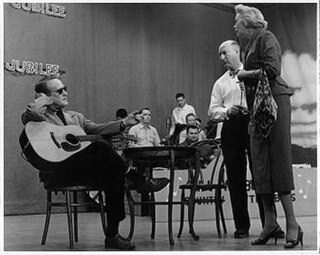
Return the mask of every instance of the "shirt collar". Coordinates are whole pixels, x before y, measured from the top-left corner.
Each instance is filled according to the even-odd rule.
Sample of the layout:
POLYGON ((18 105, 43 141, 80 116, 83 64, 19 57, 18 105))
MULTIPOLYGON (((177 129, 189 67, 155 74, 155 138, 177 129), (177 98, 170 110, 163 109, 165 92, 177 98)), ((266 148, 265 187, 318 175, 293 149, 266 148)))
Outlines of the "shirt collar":
POLYGON ((139 129, 150 129, 150 125, 148 126, 146 126, 141 123, 138 124, 139 129))
POLYGON ((179 107, 176 108, 180 111, 185 109, 187 105, 187 103, 184 103, 186 104, 182 107, 177 106, 179 107))
POLYGON ((62 108, 56 109, 50 108, 52 107, 47 107, 47 110, 51 112, 56 114, 56 113, 60 111, 61 112, 63 112, 62 108))
POLYGON ((242 62, 239 68, 239 69, 234 72, 230 70, 229 71, 229 75, 232 79, 236 77, 237 74, 236 74, 238 71, 243 69, 243 65, 242 62))

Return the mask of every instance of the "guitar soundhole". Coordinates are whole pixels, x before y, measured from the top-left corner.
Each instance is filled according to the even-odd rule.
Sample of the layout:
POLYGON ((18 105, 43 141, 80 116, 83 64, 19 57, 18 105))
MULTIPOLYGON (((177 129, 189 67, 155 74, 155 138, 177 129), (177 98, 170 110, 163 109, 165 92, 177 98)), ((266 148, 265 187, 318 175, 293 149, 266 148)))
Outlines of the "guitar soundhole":
POLYGON ((66 141, 72 145, 78 145, 79 143, 79 141, 77 137, 71 134, 67 134, 65 137, 66 141))

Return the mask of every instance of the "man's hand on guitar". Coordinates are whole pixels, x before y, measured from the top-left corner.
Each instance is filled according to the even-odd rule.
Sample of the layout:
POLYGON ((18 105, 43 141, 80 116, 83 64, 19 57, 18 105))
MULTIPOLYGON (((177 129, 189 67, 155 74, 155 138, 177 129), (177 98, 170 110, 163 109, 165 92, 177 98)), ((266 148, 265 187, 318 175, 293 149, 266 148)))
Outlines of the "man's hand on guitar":
POLYGON ((125 126, 133 126, 140 123, 140 119, 141 119, 140 115, 137 113, 140 111, 135 111, 131 113, 127 116, 127 117, 123 119, 123 124, 124 122, 125 126))
POLYGON ((46 109, 48 105, 52 104, 53 102, 52 98, 51 98, 47 96, 43 93, 36 93, 34 102, 35 110, 40 114, 44 114, 46 109))

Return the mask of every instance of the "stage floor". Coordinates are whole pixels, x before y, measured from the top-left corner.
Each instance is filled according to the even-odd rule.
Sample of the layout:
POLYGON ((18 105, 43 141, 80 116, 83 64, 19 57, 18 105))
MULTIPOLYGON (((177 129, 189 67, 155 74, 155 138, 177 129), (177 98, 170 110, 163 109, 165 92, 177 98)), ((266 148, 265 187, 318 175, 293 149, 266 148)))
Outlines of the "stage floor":
MULTIPOLYGON (((258 246, 251 246, 250 243, 260 231, 260 221, 257 219, 251 219, 250 237, 243 239, 234 239, 233 236, 234 229, 232 220, 227 220, 227 227, 228 233, 221 238, 218 237, 215 226, 215 221, 199 221, 195 222, 195 230, 200 236, 200 241, 194 241, 188 233, 188 227, 186 221, 181 239, 177 239, 176 236, 179 225, 178 221, 173 223, 175 245, 171 247, 168 239, 167 222, 158 222, 156 225, 156 235, 154 240, 150 239, 151 225, 151 219, 148 217, 137 216, 135 233, 133 239, 136 245, 136 251, 220 251, 233 254, 237 251, 252 251, 255 255, 259 250, 265 254, 270 254, 270 251, 285 251, 283 247, 284 239, 278 240, 278 244, 274 246, 274 239, 269 240, 268 245, 258 246)), ((4 216, 4 251, 69 251, 67 223, 66 218, 66 214, 53 214, 51 220, 46 245, 40 244, 44 223, 45 215, 4 216)), ((98 213, 91 212, 89 213, 80 213, 79 218, 79 242, 75 244, 74 251, 105 251, 104 244, 104 237, 100 222, 100 218, 98 213)), ((307 217, 298 217, 297 219, 304 231, 304 245, 301 251, 300 245, 292 250, 299 253, 318 254, 317 247, 317 217, 307 217)), ((125 236, 130 224, 129 216, 121 223, 120 233, 125 236)), ((279 223, 283 229, 285 229, 284 218, 279 218, 279 223)), ((289 254, 290 252, 286 250, 285 254, 289 254)))

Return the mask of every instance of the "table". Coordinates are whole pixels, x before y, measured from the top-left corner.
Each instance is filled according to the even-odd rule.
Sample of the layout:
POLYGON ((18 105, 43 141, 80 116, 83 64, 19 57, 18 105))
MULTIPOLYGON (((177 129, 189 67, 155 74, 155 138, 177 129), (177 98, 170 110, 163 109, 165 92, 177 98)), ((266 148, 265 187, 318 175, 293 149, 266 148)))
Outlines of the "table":
POLYGON ((160 146, 158 147, 142 147, 128 148, 123 151, 124 155, 127 160, 137 161, 141 162, 142 161, 151 166, 150 168, 152 172, 152 167, 158 166, 153 164, 153 162, 166 161, 168 162, 169 170, 170 171, 169 178, 170 179, 169 186, 168 202, 149 202, 156 204, 168 204, 168 229, 169 239, 170 245, 174 245, 173 235, 172 230, 172 214, 173 204, 180 204, 183 202, 173 202, 174 179, 175 167, 177 160, 195 158, 195 168, 196 168, 193 185, 189 198, 190 202, 188 208, 188 220, 189 224, 190 232, 192 236, 195 240, 199 240, 199 236, 194 232, 193 224, 194 204, 193 202, 195 198, 196 189, 196 185, 198 180, 200 167, 200 162, 197 150, 196 148, 183 147, 165 146, 160 146))

